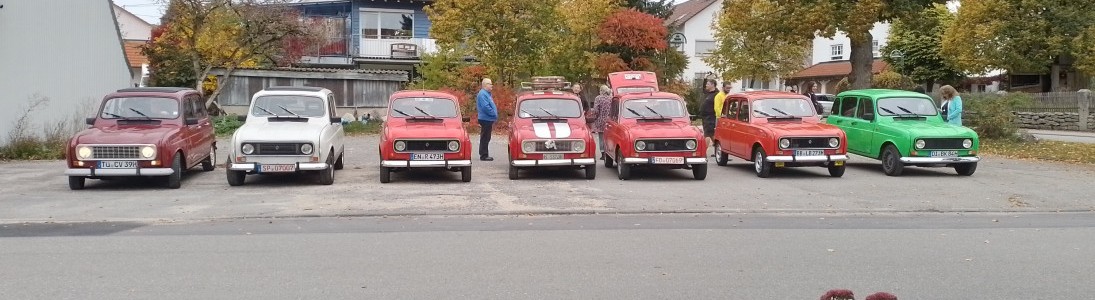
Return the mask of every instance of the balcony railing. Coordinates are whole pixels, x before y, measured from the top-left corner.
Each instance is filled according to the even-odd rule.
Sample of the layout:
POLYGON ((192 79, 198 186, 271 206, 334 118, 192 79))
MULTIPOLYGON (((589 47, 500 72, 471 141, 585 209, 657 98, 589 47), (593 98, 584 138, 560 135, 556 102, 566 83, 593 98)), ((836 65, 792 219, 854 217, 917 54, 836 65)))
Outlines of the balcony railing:
POLYGON ((435 39, 423 38, 399 39, 368 39, 362 38, 358 56, 362 57, 377 58, 392 58, 396 59, 400 58, 415 59, 419 58, 423 54, 436 52, 438 50, 435 39))

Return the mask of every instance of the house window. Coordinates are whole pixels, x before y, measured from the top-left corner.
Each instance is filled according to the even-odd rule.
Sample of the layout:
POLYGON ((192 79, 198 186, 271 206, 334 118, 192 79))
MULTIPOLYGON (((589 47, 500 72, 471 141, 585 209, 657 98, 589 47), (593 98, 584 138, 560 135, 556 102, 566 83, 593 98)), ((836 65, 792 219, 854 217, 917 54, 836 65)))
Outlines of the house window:
POLYGON ((880 53, 879 50, 880 50, 879 46, 879 42, 878 40, 874 40, 873 39, 872 44, 873 57, 880 57, 880 53))
POLYGON ((843 44, 836 44, 831 46, 831 60, 842 60, 843 58, 843 44))
POLYGON ((409 39, 413 37, 413 25, 414 15, 412 11, 363 11, 361 14, 361 33, 363 38, 370 39, 409 39))
POLYGON ((708 56, 715 51, 716 47, 716 43, 713 41, 696 41, 695 49, 695 53, 696 57, 703 57, 708 56))

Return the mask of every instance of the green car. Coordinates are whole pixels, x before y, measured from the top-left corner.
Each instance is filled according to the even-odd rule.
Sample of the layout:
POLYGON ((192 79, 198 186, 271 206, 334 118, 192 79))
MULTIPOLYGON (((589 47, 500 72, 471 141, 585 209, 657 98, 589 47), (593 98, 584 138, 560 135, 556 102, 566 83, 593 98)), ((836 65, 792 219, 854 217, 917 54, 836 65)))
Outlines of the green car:
POLYGON ((884 172, 890 176, 900 176, 905 165, 924 167, 953 167, 959 175, 968 176, 973 174, 977 169, 979 142, 977 134, 969 128, 946 123, 932 99, 927 95, 909 91, 879 89, 849 90, 838 94, 826 122, 839 127, 846 132, 848 152, 881 160, 884 172))

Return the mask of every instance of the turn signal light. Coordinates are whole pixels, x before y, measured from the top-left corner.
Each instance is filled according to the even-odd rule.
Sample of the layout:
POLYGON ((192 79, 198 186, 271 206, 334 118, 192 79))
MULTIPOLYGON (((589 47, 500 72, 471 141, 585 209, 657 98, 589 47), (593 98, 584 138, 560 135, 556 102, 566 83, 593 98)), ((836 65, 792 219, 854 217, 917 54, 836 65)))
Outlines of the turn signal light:
POLYGON ((76 165, 81 167, 85 166, 85 163, 82 161, 75 161, 76 165))
POLYGON ((319 157, 315 156, 312 156, 311 158, 311 162, 317 162, 319 161, 319 157))
POLYGON ((160 165, 160 162, 157 160, 153 160, 152 162, 151 160, 151 165, 156 166, 160 165))

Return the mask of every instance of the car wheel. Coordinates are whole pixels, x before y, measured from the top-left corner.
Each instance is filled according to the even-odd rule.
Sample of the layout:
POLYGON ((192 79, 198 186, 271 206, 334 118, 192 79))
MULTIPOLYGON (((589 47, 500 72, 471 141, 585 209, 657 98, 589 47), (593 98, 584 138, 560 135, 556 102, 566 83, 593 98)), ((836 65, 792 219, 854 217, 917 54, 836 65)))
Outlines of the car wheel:
POLYGON ((954 168, 959 175, 964 176, 971 176, 976 171, 977 167, 977 163, 975 162, 973 163, 966 163, 958 164, 954 165, 954 168))
POLYGON ((719 166, 726 166, 728 163, 729 159, 728 154, 723 151, 722 151, 720 143, 718 141, 714 141, 714 145, 716 157, 716 164, 719 166))
POLYGON ((344 169, 344 154, 340 154, 337 159, 334 165, 335 169, 336 170, 340 170, 344 169))
POLYGON ((182 167, 182 157, 180 152, 176 152, 171 166, 172 174, 166 176, 166 186, 171 189, 177 189, 181 187, 182 167))
POLYGON ((596 178, 596 170, 597 168, 595 164, 591 165, 588 165, 584 167, 585 175, 585 179, 590 180, 592 180, 596 178))
POLYGON ((391 180, 391 171, 389 168, 385 167, 380 167, 380 182, 383 183, 389 183, 391 180))
POLYGON ((830 177, 842 177, 844 174, 846 170, 846 165, 844 165, 836 166, 835 162, 830 162, 827 167, 830 175, 832 176, 830 177))
POLYGON ((603 152, 602 153, 603 159, 604 163, 603 163, 606 168, 613 168, 614 166, 614 161, 607 153, 603 152))
MULTIPOLYGON (((621 180, 626 180, 630 179, 631 175, 631 166, 626 164, 622 162, 616 163, 617 167, 618 177, 621 180)), ((616 152, 616 157, 620 159, 620 152, 618 149, 616 152)))
POLYGON ((240 186, 244 185, 247 174, 243 171, 236 171, 228 169, 228 166, 230 166, 231 161, 226 161, 226 172, 227 180, 230 186, 240 186))
POLYGON ((335 170, 332 157, 334 156, 333 151, 328 158, 328 168, 320 171, 319 182, 322 185, 333 185, 334 181, 335 170))
POLYGON ((708 165, 706 164, 696 164, 692 166, 693 175, 695 180, 703 180, 706 178, 708 171, 708 165))
POLYGON ((86 179, 85 177, 77 176, 69 176, 68 178, 68 182, 70 190, 80 190, 84 189, 85 185, 85 181, 86 179))
POLYGON ((883 170, 887 176, 901 176, 904 166, 904 164, 900 161, 901 155, 895 146, 891 145, 887 145, 884 150, 882 154, 882 164, 883 170))
POLYGON ((214 162, 216 157, 216 149, 215 145, 211 146, 211 147, 207 158, 201 162, 203 172, 204 171, 207 172, 215 170, 215 166, 214 162))
POLYGON ((757 147, 754 151, 754 167, 756 175, 761 178, 766 178, 770 176, 773 167, 772 163, 766 161, 766 155, 761 147, 757 147))
POLYGON ((462 167, 461 172, 461 178, 463 182, 470 182, 472 178, 472 169, 471 165, 466 167, 462 167))

